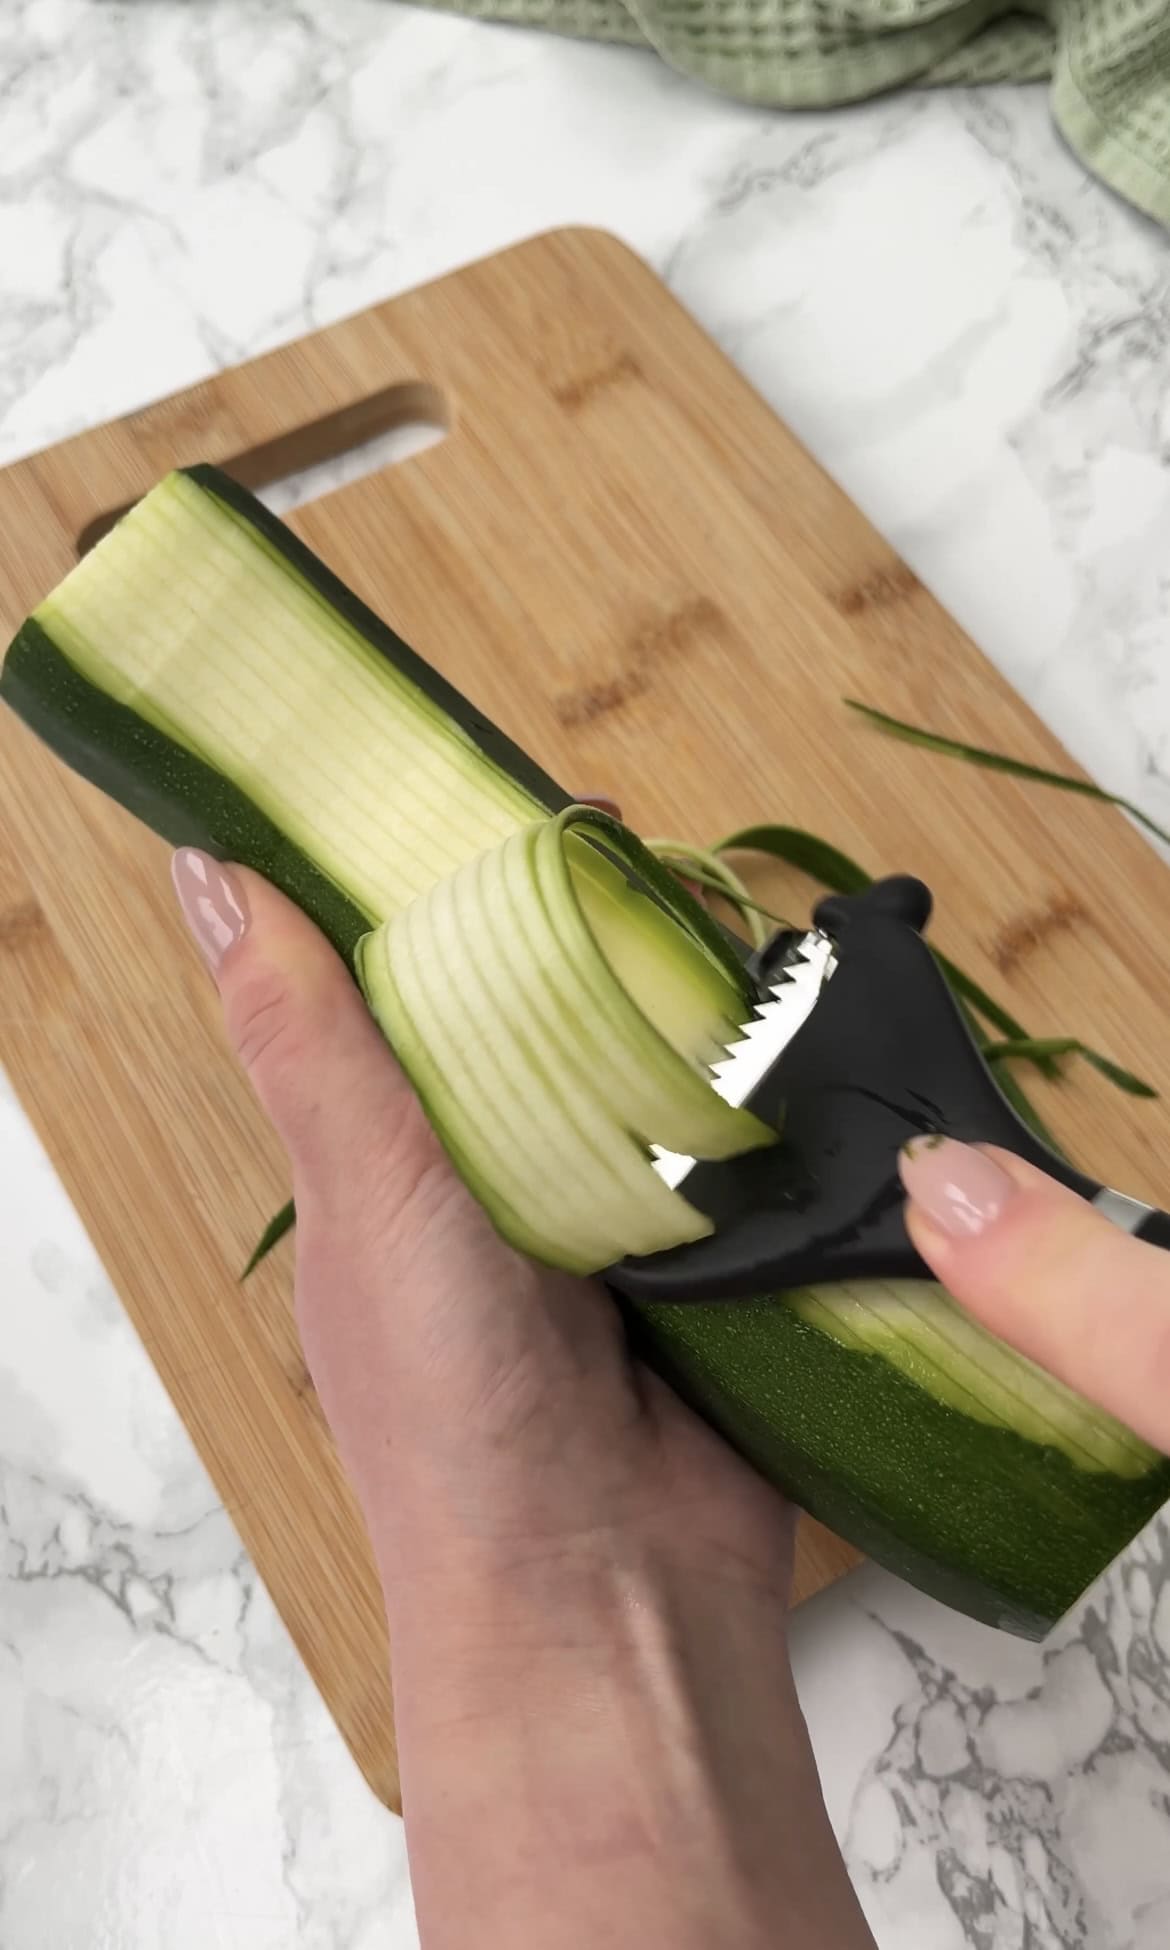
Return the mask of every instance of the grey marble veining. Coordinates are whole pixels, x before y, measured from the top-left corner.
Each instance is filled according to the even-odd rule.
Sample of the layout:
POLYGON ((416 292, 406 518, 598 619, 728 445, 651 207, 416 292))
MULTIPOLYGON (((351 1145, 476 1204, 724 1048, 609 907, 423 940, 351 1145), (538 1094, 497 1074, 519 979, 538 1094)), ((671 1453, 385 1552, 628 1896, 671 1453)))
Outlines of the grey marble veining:
POLYGON ((930 1944, 944 1950, 1160 1950, 1170 1939, 1170 1883, 1167 1828, 1170 1805, 1170 1526, 1153 1524, 1042 1648, 1009 1642, 950 1614, 871 1568, 849 1581, 849 1620, 822 1635, 817 1609, 846 1610, 832 1593, 798 1621, 799 1669, 814 1728, 824 1725, 830 1750, 834 1739, 831 1697, 850 1685, 842 1672, 861 1671, 874 1690, 863 1731, 851 1735, 846 1795, 833 1807, 853 1874, 881 1945, 930 1944))
MULTIPOLYGON (((7 459, 545 226, 584 221, 616 230, 648 258, 1089 768, 1170 823, 1169 257, 1166 236, 1093 185, 1059 143, 1037 90, 897 96, 844 113, 778 118, 706 97, 650 59, 358 0, 11 0, 0 15, 0 458, 7 459)), ((12 1094, 0 1080, 0 1944, 7 1950, 396 1950, 415 1941, 399 1825, 374 1805, 345 1754, 12 1094)), ((796 1664, 835 1823, 883 1950, 1156 1950, 1170 1942, 1170 1529, 1153 1528, 1043 1649, 972 1626, 871 1569, 804 1609, 793 1625, 796 1664)))

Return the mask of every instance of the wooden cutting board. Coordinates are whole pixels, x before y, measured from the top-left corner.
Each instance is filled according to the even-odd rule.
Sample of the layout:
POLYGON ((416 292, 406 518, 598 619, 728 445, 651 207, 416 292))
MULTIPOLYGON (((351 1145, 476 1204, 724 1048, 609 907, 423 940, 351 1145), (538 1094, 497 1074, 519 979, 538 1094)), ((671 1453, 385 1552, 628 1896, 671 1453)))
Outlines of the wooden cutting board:
MULTIPOLYGON (((536 239, 0 472, 0 617, 5 639, 111 517, 175 464, 211 459, 256 487, 421 415, 448 425, 441 445, 298 508, 291 524, 376 610, 574 791, 615 793, 637 829, 707 840, 752 820, 783 818, 819 830, 875 869, 919 872, 938 894, 937 939, 1040 1032, 1078 1031, 1161 1085, 1170 1084, 1165 1038, 1166 877, 1154 855, 1119 815, 888 742, 843 712, 843 694, 1049 764, 1069 761, 964 635, 640 261, 607 235, 572 230, 536 239)), ((14 720, 0 714, 0 1059, 4 1062, 303 1656, 371 1785, 392 1806, 398 1801, 384 1626, 371 1557, 302 1361, 292 1323, 288 1248, 243 1290, 236 1274, 287 1183, 279 1152, 224 1051, 215 1002, 172 908, 163 846, 55 763, 14 720)), ((1084 1072, 1048 1109, 1087 1166, 1136 1194, 1166 1199, 1157 1161, 1170 1154, 1170 1116, 1161 1105, 1135 1106, 1084 1072)), ((807 1596, 853 1560, 837 1539, 803 1525, 796 1591, 807 1596)), ((811 888, 775 882, 786 912, 806 908, 811 888)))

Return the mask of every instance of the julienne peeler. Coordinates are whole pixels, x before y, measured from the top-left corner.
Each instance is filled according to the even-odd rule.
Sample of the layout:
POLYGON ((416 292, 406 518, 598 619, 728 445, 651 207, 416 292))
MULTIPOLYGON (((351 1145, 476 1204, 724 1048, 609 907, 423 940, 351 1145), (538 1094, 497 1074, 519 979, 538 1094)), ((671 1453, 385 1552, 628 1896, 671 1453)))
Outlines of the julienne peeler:
POLYGON ((780 931, 746 964, 758 987, 757 1013, 715 1075, 715 1086, 729 1102, 749 1107, 782 1131, 777 1146, 713 1164, 659 1150, 655 1169, 715 1222, 713 1234, 695 1243, 616 1264, 605 1277, 632 1300, 686 1302, 739 1299, 837 1280, 933 1278, 907 1236, 897 1164, 898 1149, 914 1135, 936 1134, 1008 1148, 1090 1201, 1121 1229, 1170 1249, 1170 1215, 1095 1182, 1045 1145, 1016 1114, 996 1083, 923 936, 933 902, 925 884, 909 876, 880 880, 861 894, 822 899, 809 932, 780 931))

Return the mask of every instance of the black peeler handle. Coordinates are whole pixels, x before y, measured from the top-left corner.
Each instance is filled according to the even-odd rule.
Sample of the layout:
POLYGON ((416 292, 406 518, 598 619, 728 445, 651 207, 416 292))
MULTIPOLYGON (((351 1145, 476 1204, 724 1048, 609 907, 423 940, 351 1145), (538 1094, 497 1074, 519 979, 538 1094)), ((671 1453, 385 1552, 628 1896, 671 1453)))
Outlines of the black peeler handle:
MULTIPOLYGON (((711 1216, 716 1230, 702 1241, 610 1268, 607 1280, 635 1300, 686 1301, 741 1298, 834 1280, 932 1277, 906 1234, 896 1154, 912 1136, 935 1133, 1009 1148, 1098 1206, 1111 1220, 1154 1245, 1170 1248, 1170 1216, 1103 1186, 1048 1148, 1018 1116, 999 1088, 922 933, 932 908, 930 892, 921 882, 901 875, 876 883, 860 895, 827 897, 815 910, 815 925, 833 938, 838 963, 810 1015, 749 1100, 759 1115, 783 1127, 779 1145, 723 1164, 696 1164, 681 1187, 687 1199, 711 1216)), ((770 967, 792 938, 766 944, 753 969, 766 985, 770 967)))

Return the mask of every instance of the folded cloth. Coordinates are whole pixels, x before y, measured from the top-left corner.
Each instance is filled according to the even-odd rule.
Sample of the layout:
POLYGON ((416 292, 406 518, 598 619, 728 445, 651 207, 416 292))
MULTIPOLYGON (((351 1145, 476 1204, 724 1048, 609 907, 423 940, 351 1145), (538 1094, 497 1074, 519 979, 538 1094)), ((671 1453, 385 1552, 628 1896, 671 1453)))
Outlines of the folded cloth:
POLYGON ((1170 0, 424 0, 475 17, 544 27, 574 36, 652 47, 675 68, 736 99, 784 108, 824 108, 854 101, 906 84, 933 85, 1051 79, 1053 117, 1070 147, 1113 189, 1163 224, 1170 225, 1170 0))

